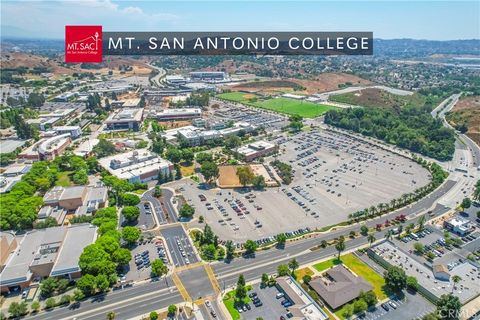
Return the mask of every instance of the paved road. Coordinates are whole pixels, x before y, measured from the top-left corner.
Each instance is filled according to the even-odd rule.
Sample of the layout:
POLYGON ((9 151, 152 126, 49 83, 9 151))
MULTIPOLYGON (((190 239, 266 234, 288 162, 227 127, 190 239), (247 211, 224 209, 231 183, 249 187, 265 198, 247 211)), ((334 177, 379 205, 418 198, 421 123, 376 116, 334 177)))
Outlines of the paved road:
MULTIPOLYGON (((155 308, 165 307, 173 303, 182 303, 182 298, 175 287, 168 288, 164 280, 156 283, 148 283, 117 291, 104 296, 103 300, 94 302, 90 299, 82 303, 79 310, 64 308, 55 309, 49 312, 43 312, 30 318, 37 319, 103 319, 108 311, 115 311, 118 319, 127 319, 150 311, 155 308)), ((274 249, 257 252, 255 258, 238 258, 228 263, 221 262, 213 263, 212 267, 216 275, 221 288, 227 288, 236 284, 240 272, 244 275, 247 282, 260 278, 262 273, 275 273, 278 265, 287 262, 295 256, 300 265, 309 263, 332 256, 336 251, 333 246, 322 249, 311 251, 310 248, 317 245, 323 240, 328 240, 339 236, 348 234, 350 230, 358 231, 360 226, 350 226, 343 229, 330 232, 324 235, 287 244, 285 249, 274 249)), ((438 200, 451 190, 459 182, 449 180, 429 196, 411 206, 394 213, 365 222, 369 227, 400 214, 411 216, 424 212, 434 206, 432 215, 437 216, 446 212, 450 209, 438 204, 438 200)), ((360 237, 346 242, 346 250, 353 250, 368 243, 366 237, 360 237)), ((170 190, 164 190, 164 194, 167 200, 166 205, 172 218, 176 216, 169 200, 174 195, 170 190)), ((380 239, 385 236, 387 229, 375 233, 375 238, 380 239)), ((469 145, 478 155, 478 145, 469 145)), ((416 217, 409 221, 414 223, 419 219, 416 217)), ((171 279, 166 278, 171 287, 173 283, 171 279)), ((212 285, 208 280, 208 286, 212 285)))
POLYGON ((198 259, 196 255, 189 237, 185 232, 184 228, 180 225, 177 225, 166 228, 162 228, 160 232, 164 238, 172 260, 172 264, 177 267, 182 266, 193 263, 198 262, 198 259), (180 248, 184 250, 185 257, 183 256, 180 248))
POLYGON ((167 189, 162 189, 162 193, 165 200, 164 203, 168 212, 168 215, 171 222, 178 222, 178 218, 174 207, 173 206, 171 201, 174 196, 174 194, 171 190, 167 189))
POLYGON ((165 215, 161 206, 160 202, 157 198, 152 195, 155 191, 155 189, 151 189, 143 194, 142 199, 142 201, 149 202, 150 202, 153 207, 153 211, 156 216, 159 223, 159 224, 163 224, 167 223, 165 215))

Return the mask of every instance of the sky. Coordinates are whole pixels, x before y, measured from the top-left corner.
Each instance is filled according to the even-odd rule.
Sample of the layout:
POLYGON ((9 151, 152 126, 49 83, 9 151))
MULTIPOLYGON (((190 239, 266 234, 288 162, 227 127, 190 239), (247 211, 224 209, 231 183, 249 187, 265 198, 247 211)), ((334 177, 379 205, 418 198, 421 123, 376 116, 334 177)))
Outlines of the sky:
POLYGON ((390 39, 406 38, 436 40, 480 39, 480 1, 436 1, 432 0, 416 1, 405 0, 345 1, 267 1, 180 1, 129 1, 95 0, 36 1, 0 0, 1 28, 1 37, 43 38, 64 39, 64 25, 102 25, 104 31, 212 31, 372 31, 375 38, 390 39))

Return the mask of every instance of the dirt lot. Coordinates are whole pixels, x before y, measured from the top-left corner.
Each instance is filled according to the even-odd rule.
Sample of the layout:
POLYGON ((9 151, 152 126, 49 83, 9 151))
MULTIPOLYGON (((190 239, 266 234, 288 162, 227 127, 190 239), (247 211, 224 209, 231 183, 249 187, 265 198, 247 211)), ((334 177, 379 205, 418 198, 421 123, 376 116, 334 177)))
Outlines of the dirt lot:
POLYGON ((452 111, 454 115, 452 120, 449 119, 450 122, 461 121, 466 121, 468 129, 467 135, 478 144, 480 144, 480 96, 475 96, 462 99, 455 105, 452 111))
POLYGON ((349 82, 353 85, 369 85, 371 82, 353 75, 338 73, 326 73, 320 75, 314 80, 285 79, 279 80, 273 80, 252 82, 239 85, 233 87, 230 89, 237 91, 243 91, 267 94, 282 92, 291 92, 294 88, 299 86, 305 88, 305 90, 295 92, 297 93, 310 94, 335 90, 339 89, 339 85, 349 82))
POLYGON ((406 96, 396 95, 381 89, 371 88, 361 90, 337 95, 330 96, 330 100, 342 103, 369 107, 392 108, 398 111, 403 107, 410 105, 423 105, 425 102, 423 98, 417 94, 406 96))
POLYGON ((219 168, 219 172, 218 185, 222 187, 239 187, 241 186, 240 181, 236 173, 236 170, 237 166, 222 166, 220 167, 219 168))

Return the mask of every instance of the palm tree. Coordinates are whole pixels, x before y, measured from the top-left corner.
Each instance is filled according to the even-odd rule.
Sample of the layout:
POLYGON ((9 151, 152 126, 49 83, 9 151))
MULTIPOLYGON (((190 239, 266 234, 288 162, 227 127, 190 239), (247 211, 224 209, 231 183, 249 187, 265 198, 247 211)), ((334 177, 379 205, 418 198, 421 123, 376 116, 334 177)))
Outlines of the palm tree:
POLYGON ((374 217, 376 212, 376 207, 372 205, 369 209, 369 215, 372 217, 374 217))
POLYGON ((386 240, 390 240, 392 238, 393 232, 392 230, 388 230, 386 234, 385 233, 385 238, 386 240))
POLYGON ((335 248, 338 252, 338 259, 340 259, 340 256, 341 252, 345 250, 345 240, 343 236, 341 236, 335 245, 335 248))
POLYGON ((456 287, 457 283, 461 281, 463 279, 458 275, 454 275, 453 277, 452 275, 452 280, 454 284, 454 286, 452 286, 452 293, 455 287, 456 287))
POLYGON ((291 274, 294 275, 295 271, 299 266, 299 265, 298 261, 294 258, 289 261, 288 265, 291 270, 291 274))
POLYGON ((423 215, 419 218, 418 223, 418 229, 419 231, 423 231, 425 223, 426 220, 425 215, 423 215))
POLYGON ((376 240, 375 236, 373 235, 375 234, 369 234, 367 238, 368 242, 370 243, 370 247, 372 246, 373 242, 377 241, 376 240))

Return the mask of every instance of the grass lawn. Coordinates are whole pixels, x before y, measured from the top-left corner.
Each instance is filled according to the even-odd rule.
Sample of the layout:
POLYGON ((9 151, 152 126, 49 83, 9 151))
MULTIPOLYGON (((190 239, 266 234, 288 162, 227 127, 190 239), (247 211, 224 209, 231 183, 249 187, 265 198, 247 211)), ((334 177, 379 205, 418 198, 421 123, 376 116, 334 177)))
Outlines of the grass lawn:
POLYGON ((314 118, 321 115, 326 112, 330 110, 337 109, 336 107, 308 102, 304 101, 285 98, 274 98, 254 103, 255 106, 262 108, 292 115, 296 114, 301 116, 305 118, 314 118))
POLYGON ((137 190, 132 191, 136 194, 141 195, 146 191, 148 190, 143 189, 139 189, 137 190))
POLYGON ((306 118, 312 118, 317 117, 330 110, 337 109, 336 107, 308 102, 304 101, 280 97, 265 100, 255 99, 249 99, 253 95, 240 92, 230 92, 228 93, 219 94, 217 97, 232 101, 243 103, 247 105, 270 110, 291 115, 296 114, 306 118))
POLYGON ((56 185, 59 186, 66 187, 74 185, 70 178, 70 174, 72 174, 72 172, 68 172, 62 172, 58 173, 56 185))
POLYGON ((318 271, 321 272, 330 268, 341 263, 341 261, 336 258, 328 260, 316 264, 312 266, 318 271))
MULTIPOLYGON (((233 320, 238 320, 240 319, 240 315, 237 309, 236 310, 236 306, 243 304, 245 304, 251 302, 251 300, 248 296, 246 297, 241 301, 238 300, 235 296, 235 290, 234 290, 227 292, 223 299, 223 301, 233 320)), ((252 286, 248 285, 247 286, 247 292, 251 290, 252 290, 252 286)))
POLYGON ((295 274, 297 281, 302 281, 303 277, 303 276, 308 275, 312 276, 315 273, 308 267, 307 267, 295 271, 295 274))
MULTIPOLYGON (((350 253, 345 255, 341 256, 340 261, 336 258, 321 262, 312 266, 318 271, 321 272, 341 263, 342 263, 356 274, 361 277, 368 282, 373 286, 373 290, 379 300, 385 299, 389 294, 385 285, 385 281, 382 275, 380 275, 370 268, 370 267, 360 260, 353 254, 350 253)), ((334 312, 340 319, 344 319, 343 312, 347 304, 335 310, 334 312)))

